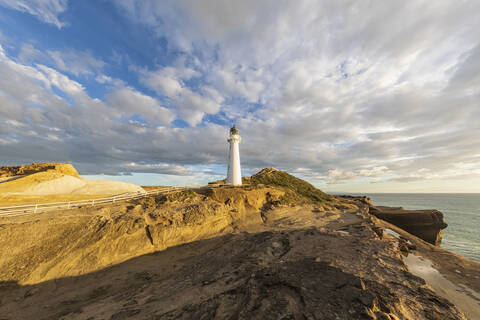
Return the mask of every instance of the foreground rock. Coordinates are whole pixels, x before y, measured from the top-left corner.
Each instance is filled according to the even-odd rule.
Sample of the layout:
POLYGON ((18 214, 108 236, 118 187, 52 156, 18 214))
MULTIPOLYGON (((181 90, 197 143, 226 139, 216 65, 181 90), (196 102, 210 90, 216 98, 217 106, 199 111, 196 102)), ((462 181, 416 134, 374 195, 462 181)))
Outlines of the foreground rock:
POLYGON ((444 221, 443 214, 437 210, 406 210, 400 207, 370 206, 370 213, 381 219, 391 223, 416 236, 434 245, 440 245, 442 237, 442 230, 448 226, 444 221))
POLYGON ((139 200, 135 202, 28 216, 0 219, 0 247, 0 318, 5 319, 465 319, 464 314, 444 297, 439 296, 426 282, 408 271, 396 240, 383 233, 386 225, 378 225, 377 219, 368 213, 368 205, 352 199, 335 199, 311 188, 308 184, 285 173, 267 170, 244 188, 209 187, 139 200))
POLYGON ((11 318, 32 319, 54 318, 59 319, 464 319, 463 315, 448 301, 439 297, 419 278, 407 272, 400 258, 395 256, 388 244, 374 239, 374 235, 368 232, 352 235, 363 241, 352 246, 351 237, 312 229, 299 230, 232 234, 217 238, 195 242, 131 260, 101 271, 72 278, 64 278, 27 286, 19 286, 13 283, 3 285, 8 292, 2 298, 2 315, 10 314, 11 318), (354 265, 344 258, 355 255, 360 264, 354 265), (375 263, 371 256, 375 256, 382 264, 375 263))

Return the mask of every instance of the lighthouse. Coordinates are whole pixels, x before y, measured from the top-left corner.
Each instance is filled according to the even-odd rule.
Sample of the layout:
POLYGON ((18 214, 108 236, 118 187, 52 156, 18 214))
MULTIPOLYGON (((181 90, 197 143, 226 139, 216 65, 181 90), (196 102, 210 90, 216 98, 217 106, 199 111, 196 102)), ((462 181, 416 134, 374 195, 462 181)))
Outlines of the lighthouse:
POLYGON ((227 140, 230 144, 229 151, 229 159, 228 168, 227 179, 226 183, 232 185, 242 185, 241 168, 240 163, 239 144, 241 140, 238 129, 234 125, 230 130, 229 136, 227 140))

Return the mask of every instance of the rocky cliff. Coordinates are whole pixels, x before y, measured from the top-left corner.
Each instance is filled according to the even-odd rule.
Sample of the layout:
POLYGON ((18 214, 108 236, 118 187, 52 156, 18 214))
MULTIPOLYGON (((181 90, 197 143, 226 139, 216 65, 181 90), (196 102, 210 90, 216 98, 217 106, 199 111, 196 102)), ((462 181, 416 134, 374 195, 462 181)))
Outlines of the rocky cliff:
POLYGON ((370 206, 370 213, 381 219, 391 223, 416 236, 434 245, 440 245, 442 237, 442 230, 449 226, 445 223, 443 215, 440 211, 432 209, 430 210, 406 210, 400 207, 370 206))
POLYGON ((401 207, 375 206, 367 196, 355 196, 343 195, 341 196, 337 196, 338 199, 344 199, 353 200, 361 203, 367 205, 371 214, 396 226, 434 245, 440 245, 442 238, 442 230, 448 226, 444 219, 443 213, 435 209, 423 210, 407 210, 401 207))
MULTIPOLYGON (((307 183, 284 172, 270 169, 252 177, 250 185, 241 187, 212 186, 124 203, 0 219, 0 314, 2 319, 466 319, 463 311, 472 312, 462 304, 462 311, 445 296, 441 296, 422 279, 412 274, 405 263, 397 238, 389 235, 395 227, 384 224, 368 213, 368 205, 352 199, 337 199, 329 196, 307 183)), ((480 277, 479 265, 464 263, 461 271, 480 277)), ((413 236, 409 240, 420 250, 429 246, 413 236)))

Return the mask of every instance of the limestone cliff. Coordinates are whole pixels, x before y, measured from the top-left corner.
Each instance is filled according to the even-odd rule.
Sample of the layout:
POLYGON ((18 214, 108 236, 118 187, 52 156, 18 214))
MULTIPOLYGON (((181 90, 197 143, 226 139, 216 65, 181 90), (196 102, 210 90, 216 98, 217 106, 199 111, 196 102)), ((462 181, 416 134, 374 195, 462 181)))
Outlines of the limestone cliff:
POLYGON ((400 207, 372 206, 370 208, 370 213, 381 219, 385 220, 430 243, 436 245, 440 245, 442 237, 442 230, 449 226, 445 223, 443 215, 440 211, 432 209, 428 210, 406 210, 400 207))

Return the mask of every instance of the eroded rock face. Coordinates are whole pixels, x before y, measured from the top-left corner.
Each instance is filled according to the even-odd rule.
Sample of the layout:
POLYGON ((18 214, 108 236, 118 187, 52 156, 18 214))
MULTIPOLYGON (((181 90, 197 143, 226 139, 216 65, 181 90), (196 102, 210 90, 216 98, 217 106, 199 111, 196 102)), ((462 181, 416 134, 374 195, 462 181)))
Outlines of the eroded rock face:
POLYGON ((459 310, 446 300, 437 296, 421 279, 407 272, 401 259, 388 242, 379 240, 366 224, 363 231, 350 230, 351 236, 311 228, 299 230, 228 234, 221 237, 193 242, 130 260, 103 270, 74 277, 67 277, 27 286, 19 286, 12 282, 0 285, 0 312, 19 319, 330 319, 423 319, 436 320, 465 318, 459 310))
POLYGON ((63 174, 72 176, 79 177, 77 170, 69 163, 34 163, 30 164, 17 166, 4 166, 0 167, 0 177, 6 177, 31 174, 45 171, 50 170, 63 174))
POLYGON ((370 206, 370 213, 377 217, 390 223, 434 245, 440 245, 442 237, 442 229, 445 229, 448 225, 444 222, 443 214, 437 210, 406 210, 400 207, 370 206))
POLYGON ((240 220, 253 224, 262 224, 261 213, 263 207, 278 200, 284 191, 267 188, 236 189, 228 188, 204 188, 196 191, 182 192, 143 199, 127 203, 121 203, 99 207, 87 207, 72 211, 63 211, 39 214, 37 220, 33 215, 9 219, 5 218, 0 222, 0 247, 4 248, 0 253, 0 280, 16 280, 23 284, 28 283, 36 283, 60 277, 76 275, 97 270, 137 256, 180 244, 233 231, 240 220))

